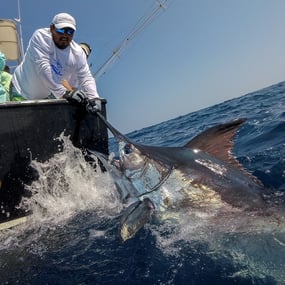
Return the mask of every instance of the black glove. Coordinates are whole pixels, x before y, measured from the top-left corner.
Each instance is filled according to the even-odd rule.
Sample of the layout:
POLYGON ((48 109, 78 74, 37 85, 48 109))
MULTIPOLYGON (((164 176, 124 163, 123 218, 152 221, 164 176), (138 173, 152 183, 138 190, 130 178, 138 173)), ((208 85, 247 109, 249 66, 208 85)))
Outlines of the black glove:
POLYGON ((72 104, 75 105, 83 106, 86 105, 87 101, 87 97, 83 91, 75 90, 69 90, 71 91, 66 91, 66 93, 62 96, 67 100, 72 104))
POLYGON ((92 99, 88 99, 87 102, 86 107, 87 111, 93 113, 100 112, 102 108, 101 107, 101 99, 99 98, 94 98, 92 99))

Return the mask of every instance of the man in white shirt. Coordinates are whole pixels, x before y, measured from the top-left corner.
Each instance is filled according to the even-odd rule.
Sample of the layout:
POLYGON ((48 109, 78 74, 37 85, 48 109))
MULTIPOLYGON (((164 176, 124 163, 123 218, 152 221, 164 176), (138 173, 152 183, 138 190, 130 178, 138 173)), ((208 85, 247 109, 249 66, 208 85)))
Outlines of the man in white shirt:
POLYGON ((22 63, 15 69, 12 80, 13 88, 25 99, 44 99, 52 94, 56 98, 65 98, 72 102, 77 102, 81 103, 87 100, 93 101, 93 105, 97 104, 99 109, 101 109, 99 97, 97 90, 96 83, 91 73, 86 56, 80 45, 73 40, 74 33, 76 30, 76 21, 72 16, 66 13, 61 13, 55 15, 49 28, 42 28, 35 31, 31 38, 22 63), (70 88, 67 90, 61 82, 67 82, 72 86, 79 84, 81 91, 70 88))

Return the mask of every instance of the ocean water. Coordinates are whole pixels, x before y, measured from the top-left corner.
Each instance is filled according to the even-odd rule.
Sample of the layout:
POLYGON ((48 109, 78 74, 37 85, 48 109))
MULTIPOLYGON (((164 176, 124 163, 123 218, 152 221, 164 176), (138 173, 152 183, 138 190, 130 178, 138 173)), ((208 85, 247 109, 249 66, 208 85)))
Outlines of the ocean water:
MULTIPOLYGON (((185 215, 178 221, 167 221, 157 224, 151 223, 138 232, 135 237, 123 243, 119 240, 118 227, 122 207, 113 182, 107 173, 94 168, 85 161, 80 151, 74 148, 66 137, 62 137, 65 143, 64 151, 43 164, 33 161, 33 165, 39 172, 41 178, 28 187, 33 193, 33 197, 22 201, 22 207, 33 210, 33 214, 25 224, 0 233, 0 284, 79 284, 192 284, 206 285, 211 284, 285 284, 285 228, 270 217, 265 218, 237 216, 210 224, 202 211, 195 218, 185 215), (241 232, 222 230, 237 224, 242 224, 245 229, 241 232)), ((285 81, 269 87, 226 102, 136 131, 127 135, 133 141, 149 145, 172 146, 182 146, 197 134, 211 126, 238 118, 247 118, 246 122, 240 129, 235 138, 234 154, 247 170, 257 176, 265 185, 276 193, 276 197, 283 197, 285 190, 285 81)), ((110 139, 110 150, 115 149, 114 139, 110 139)), ((117 122, 111 122, 115 127, 117 122)))

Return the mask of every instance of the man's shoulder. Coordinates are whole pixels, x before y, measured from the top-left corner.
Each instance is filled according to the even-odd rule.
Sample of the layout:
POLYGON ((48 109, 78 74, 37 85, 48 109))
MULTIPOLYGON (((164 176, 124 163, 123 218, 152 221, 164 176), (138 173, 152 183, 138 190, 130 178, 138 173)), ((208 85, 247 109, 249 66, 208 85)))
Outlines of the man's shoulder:
POLYGON ((76 52, 81 54, 82 49, 80 45, 76 42, 73 40, 72 40, 70 44, 70 48, 74 51, 76 51, 76 52))
POLYGON ((43 39, 44 38, 49 38, 47 39, 51 38, 51 34, 49 28, 42 28, 35 30, 33 34, 32 38, 39 38, 43 39))
POLYGON ((78 58, 82 59, 84 61, 85 58, 86 60, 86 56, 83 50, 79 44, 74 41, 73 40, 70 44, 70 47, 74 55, 78 58))
POLYGON ((33 36, 45 35, 50 36, 51 36, 50 29, 48 28, 38 28, 40 29, 36 29, 34 32, 33 36))
POLYGON ((41 46, 41 45, 45 46, 45 45, 49 46, 51 43, 52 36, 51 35, 49 28, 39 28, 41 29, 37 29, 33 34, 31 40, 31 44, 37 46, 41 46))

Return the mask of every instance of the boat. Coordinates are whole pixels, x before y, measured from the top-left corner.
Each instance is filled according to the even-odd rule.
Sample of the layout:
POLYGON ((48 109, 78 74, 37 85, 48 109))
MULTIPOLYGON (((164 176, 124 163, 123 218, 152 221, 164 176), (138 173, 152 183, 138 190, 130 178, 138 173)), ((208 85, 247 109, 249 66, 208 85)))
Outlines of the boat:
MULTIPOLYGON (((37 171, 31 167, 31 161, 34 160, 41 162, 47 161, 55 154, 63 150, 61 143, 56 139, 62 134, 69 136, 74 146, 81 149, 85 154, 87 150, 94 150, 108 155, 108 132, 106 127, 97 115, 88 113, 85 109, 74 106, 69 103, 64 99, 48 99, 44 100, 30 100, 15 102, 0 103, 0 119, 1 123, 0 130, 0 231, 17 225, 26 221, 28 215, 32 214, 21 210, 18 206, 25 195, 29 195, 25 189, 25 185, 31 184, 34 180, 38 179, 37 171)), ((12 20, 0 19, 0 50, 5 53, 8 61, 14 61, 16 64, 22 61, 22 54, 21 42, 17 28, 17 23, 12 20)), ((102 109, 101 113, 106 119, 106 100, 102 98, 102 109)))

